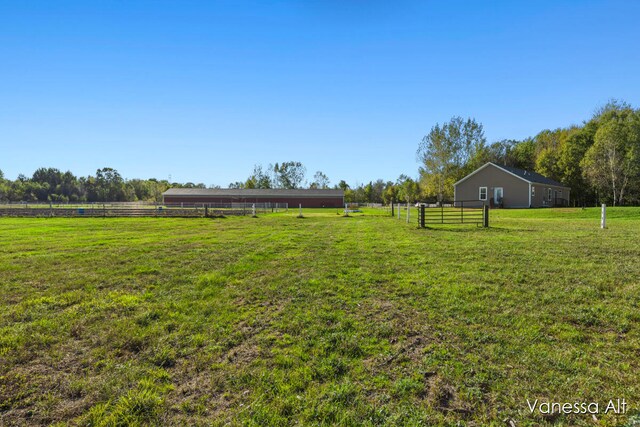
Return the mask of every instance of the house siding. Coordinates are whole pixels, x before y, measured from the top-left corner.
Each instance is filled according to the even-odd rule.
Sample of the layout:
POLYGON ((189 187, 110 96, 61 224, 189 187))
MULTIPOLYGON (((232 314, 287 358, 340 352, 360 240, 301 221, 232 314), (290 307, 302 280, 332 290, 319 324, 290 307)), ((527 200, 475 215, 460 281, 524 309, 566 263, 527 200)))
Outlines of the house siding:
POLYGON ((511 208, 524 208, 529 207, 529 183, 493 165, 489 165, 466 179, 455 186, 455 201, 479 200, 479 187, 487 187, 487 199, 484 203, 480 202, 473 203, 469 202, 469 205, 480 205, 484 204, 489 205, 491 200, 494 196, 494 189, 497 187, 503 187, 503 206, 511 208))
POLYGON ((548 184, 532 183, 532 185, 535 189, 535 195, 532 195, 531 201, 532 207, 549 207, 554 205, 556 192, 562 191, 562 198, 567 200, 567 204, 570 200, 570 189, 567 187, 562 187, 550 185, 548 184), (550 202, 548 199, 548 189, 552 189, 552 199, 550 202))
MULTIPOLYGON (((487 187, 487 200, 483 202, 466 202, 464 206, 478 206, 484 204, 490 205, 496 187, 503 187, 503 207, 512 208, 568 206, 570 199, 570 188, 549 183, 531 182, 499 167, 489 162, 488 164, 477 170, 455 185, 455 201, 475 201, 479 199, 479 187, 487 187), (528 197, 534 188, 536 194, 531 194, 531 198, 528 197), (548 194, 550 189, 552 193, 550 200, 548 194)), ((533 178, 537 175, 542 179, 549 180, 537 174, 532 173, 533 178)))

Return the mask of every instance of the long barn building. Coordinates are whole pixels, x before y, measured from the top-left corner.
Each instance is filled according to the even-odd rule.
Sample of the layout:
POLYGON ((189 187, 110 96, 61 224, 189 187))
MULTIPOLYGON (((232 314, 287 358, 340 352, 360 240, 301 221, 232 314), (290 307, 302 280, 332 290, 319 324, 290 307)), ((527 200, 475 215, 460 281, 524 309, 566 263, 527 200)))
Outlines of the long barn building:
POLYGON ((300 204, 304 207, 344 207, 344 190, 306 189, 212 189, 190 188, 172 188, 163 193, 163 203, 168 204, 197 204, 236 203, 240 202, 249 203, 288 203, 290 207, 296 207, 300 204))

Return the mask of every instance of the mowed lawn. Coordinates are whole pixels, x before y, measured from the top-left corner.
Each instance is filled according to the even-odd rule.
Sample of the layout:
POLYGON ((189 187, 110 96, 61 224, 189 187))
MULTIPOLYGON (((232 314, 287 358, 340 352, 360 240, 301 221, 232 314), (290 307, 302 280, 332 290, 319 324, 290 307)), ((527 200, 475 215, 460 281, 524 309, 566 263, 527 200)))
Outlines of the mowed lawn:
POLYGON ((428 425, 495 426, 574 425, 626 425, 638 417, 640 401, 640 208, 609 209, 608 230, 599 229, 599 209, 492 210, 492 228, 484 229, 471 225, 416 229, 414 209, 411 225, 372 210, 345 219, 334 210, 306 212, 306 217, 298 220, 294 211, 251 218, 195 219, 0 219, 0 425, 305 425, 428 425), (531 415, 526 401, 605 402, 624 397, 631 407, 627 414, 553 416, 531 415))

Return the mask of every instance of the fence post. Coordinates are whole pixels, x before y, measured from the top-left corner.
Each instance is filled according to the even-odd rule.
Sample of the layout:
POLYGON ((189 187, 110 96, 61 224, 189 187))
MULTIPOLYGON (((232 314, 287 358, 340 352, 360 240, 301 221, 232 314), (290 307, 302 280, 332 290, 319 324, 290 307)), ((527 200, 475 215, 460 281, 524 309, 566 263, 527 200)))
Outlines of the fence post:
POLYGON ((208 217, 208 206, 205 206, 205 215, 204 213, 205 218, 208 217))
POLYGON ((483 206, 483 227, 487 228, 488 226, 489 228, 489 208, 486 204, 484 205, 483 206))
POLYGON ((256 209, 255 202, 252 206, 252 217, 256 218, 254 217, 256 217, 256 209))
POLYGON ((410 209, 409 202, 407 202, 407 215, 406 222, 409 223, 410 223, 410 209))
POLYGON ((303 218, 302 210, 302 206, 303 205, 299 204, 299 213, 298 218, 303 218))
POLYGON ((401 217, 401 205, 402 204, 398 203, 397 211, 398 215, 398 221, 401 217))
POLYGON ((420 225, 421 228, 425 228, 425 208, 424 204, 421 204, 419 213, 420 225))
POLYGON ((394 209, 394 201, 395 200, 391 199, 391 216, 393 217, 395 216, 394 209))
POLYGON ((601 227, 602 229, 606 228, 606 204, 602 204, 601 209, 601 227))
MULTIPOLYGON (((462 201, 460 202, 461 206, 460 205, 461 213, 461 223, 464 223, 464 217, 463 204, 464 202, 462 201)), ((454 204, 455 206, 455 201, 454 204)))
POLYGON ((440 205, 441 203, 441 224, 444 224, 444 203, 441 202, 440 205))

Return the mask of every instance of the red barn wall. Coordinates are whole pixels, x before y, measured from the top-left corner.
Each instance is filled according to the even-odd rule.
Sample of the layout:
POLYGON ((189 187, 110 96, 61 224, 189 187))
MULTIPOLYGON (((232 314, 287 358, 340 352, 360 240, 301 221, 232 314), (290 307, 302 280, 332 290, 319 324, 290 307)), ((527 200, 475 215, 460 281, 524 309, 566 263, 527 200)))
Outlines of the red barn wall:
POLYGON ((290 208, 296 207, 300 204, 305 208, 317 208, 322 207, 335 208, 344 207, 344 202, 342 197, 260 197, 235 198, 220 196, 169 196, 164 196, 164 203, 170 204, 189 203, 189 204, 198 203, 265 203, 269 202, 274 203, 287 203, 290 208))

